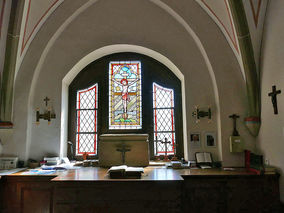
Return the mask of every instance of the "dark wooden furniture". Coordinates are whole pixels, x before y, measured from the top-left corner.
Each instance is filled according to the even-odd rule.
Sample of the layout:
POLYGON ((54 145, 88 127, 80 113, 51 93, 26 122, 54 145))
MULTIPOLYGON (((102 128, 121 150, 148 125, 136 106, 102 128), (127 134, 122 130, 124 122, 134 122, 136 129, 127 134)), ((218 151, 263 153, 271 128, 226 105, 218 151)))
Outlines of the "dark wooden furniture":
POLYGON ((181 212, 181 190, 183 180, 179 174, 172 170, 162 169, 156 169, 146 168, 145 171, 141 179, 109 179, 108 175, 106 175, 106 169, 98 168, 92 170, 83 168, 84 169, 71 171, 55 178, 52 181, 54 185, 54 213, 69 212, 81 212, 142 212, 181 212))
POLYGON ((208 213, 217 212, 236 213, 234 212, 250 213, 259 212, 264 213, 281 212, 280 208, 279 191, 279 175, 249 175, 249 173, 244 172, 218 172, 213 170, 205 173, 201 170, 191 172, 191 175, 186 175, 187 171, 183 172, 184 184, 184 188, 183 195, 185 212, 208 213))
POLYGON ((33 176, 6 176, 2 178, 2 203, 0 212, 7 213, 19 213, 17 212, 25 213, 38 212, 43 213, 47 213, 52 212, 52 205, 53 189, 50 180, 54 178, 54 176, 39 176, 41 177, 33 176))
POLYGON ((176 170, 161 168, 146 167, 144 176, 140 179, 109 179, 106 173, 106 169, 98 168, 84 168, 77 170, 73 170, 62 172, 52 176, 25 176, 20 173, 3 177, 0 181, 2 193, 0 212, 26 213, 49 212, 77 212, 136 212, 181 212, 200 213, 207 212, 238 213, 255 212, 263 213, 267 212, 280 213, 279 188, 279 175, 255 175, 244 170, 229 171, 217 170, 202 170, 198 169, 194 170, 176 170))

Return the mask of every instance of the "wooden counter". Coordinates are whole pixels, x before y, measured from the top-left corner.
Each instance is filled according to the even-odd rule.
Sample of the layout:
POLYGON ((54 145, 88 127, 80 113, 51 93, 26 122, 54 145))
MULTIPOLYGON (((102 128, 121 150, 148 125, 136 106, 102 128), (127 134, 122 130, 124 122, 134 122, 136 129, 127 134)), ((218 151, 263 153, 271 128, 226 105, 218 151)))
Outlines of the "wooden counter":
POLYGON ((145 172, 140 179, 110 179, 107 173, 107 168, 82 168, 77 170, 59 171, 52 175, 43 175, 39 176, 23 175, 21 172, 2 177, 1 181, 3 194, 3 200, 0 212, 11 212, 15 213, 20 212, 61 212, 59 213, 70 212, 78 213, 83 212, 157 212, 180 212, 207 213, 222 212, 226 213, 235 212, 279 212, 279 175, 257 175, 247 172, 243 169, 238 169, 231 171, 225 171, 221 169, 183 169, 179 170, 167 169, 163 167, 146 167, 145 172))
POLYGON ((183 179, 180 174, 176 170, 163 168, 164 167, 146 167, 144 170, 144 175, 143 173, 141 179, 110 179, 109 175, 107 173, 107 169, 98 167, 93 167, 95 168, 83 168, 76 170, 70 170, 62 173, 52 180, 53 181, 57 182, 62 181, 111 181, 109 182, 125 181, 129 182, 134 181, 140 181, 138 182, 147 181, 182 181, 183 179))
POLYGON ((175 170, 182 176, 257 176, 257 174, 256 173, 247 171, 245 168, 234 168, 231 170, 226 170, 219 168, 221 169, 214 168, 210 168, 212 169, 185 169, 175 170))
POLYGON ((108 168, 94 167, 83 167, 78 169, 70 170, 59 170, 52 174, 44 175, 23 175, 23 171, 8 175, 8 177, 38 177, 45 176, 54 177, 51 181, 176 181, 183 180, 183 177, 192 176, 254 176, 260 176, 252 172, 248 172, 245 168, 236 168, 232 170, 216 169, 174 169, 168 168, 168 169, 164 166, 150 166, 144 168, 144 173, 140 179, 111 179, 107 173, 108 168))

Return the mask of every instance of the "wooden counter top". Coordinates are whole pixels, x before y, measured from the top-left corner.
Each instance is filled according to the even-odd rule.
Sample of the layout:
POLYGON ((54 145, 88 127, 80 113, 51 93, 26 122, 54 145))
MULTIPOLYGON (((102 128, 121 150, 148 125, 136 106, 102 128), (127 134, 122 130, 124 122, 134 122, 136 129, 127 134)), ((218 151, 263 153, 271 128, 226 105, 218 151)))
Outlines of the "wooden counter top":
POLYGON ((148 167, 144 168, 144 172, 142 175, 141 179, 110 179, 107 173, 107 169, 105 168, 96 167, 92 168, 82 168, 77 170, 73 170, 65 171, 51 181, 179 181, 183 180, 183 179, 177 171, 172 169, 167 169, 164 167, 148 167))
POLYGON ((185 169, 175 170, 182 176, 253 176, 257 175, 256 173, 247 171, 245 168, 236 168, 232 170, 225 170, 221 168, 220 169, 214 168, 210 168, 212 169, 185 169))
POLYGON ((215 169, 176 169, 176 170, 169 168, 168 169, 164 166, 151 166, 144 168, 144 172, 142 175, 141 179, 110 179, 106 168, 94 167, 83 167, 79 169, 60 171, 47 175, 22 175, 22 172, 18 172, 7 176, 12 177, 38 177, 42 176, 47 177, 51 177, 53 182, 60 181, 111 181, 109 182, 118 181, 118 182, 125 181, 181 181, 185 178, 193 177, 220 176, 256 176, 256 173, 246 171, 245 168, 237 168, 233 170, 215 169))

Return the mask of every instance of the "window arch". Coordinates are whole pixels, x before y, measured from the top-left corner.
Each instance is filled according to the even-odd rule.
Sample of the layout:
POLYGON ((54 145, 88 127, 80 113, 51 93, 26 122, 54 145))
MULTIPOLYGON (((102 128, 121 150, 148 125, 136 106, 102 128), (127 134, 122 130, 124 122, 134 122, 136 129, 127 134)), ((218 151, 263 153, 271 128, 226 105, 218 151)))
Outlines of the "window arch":
MULTIPOLYGON (((133 53, 118 53, 103 57, 91 63, 80 72, 72 82, 69 87, 69 113, 68 140, 76 143, 79 133, 75 131, 78 127, 76 121, 76 96, 79 91, 84 91, 93 86, 97 85, 96 132, 93 133, 96 137, 96 145, 99 146, 99 135, 103 134, 130 133, 145 133, 149 134, 149 139, 150 157, 152 158, 156 155, 161 155, 165 152, 162 143, 155 143, 156 136, 163 141, 167 138, 171 143, 167 147, 168 154, 175 154, 179 157, 183 157, 183 137, 181 93, 181 82, 169 69, 159 62, 145 55, 133 53), (153 98, 160 99, 160 96, 154 97, 154 85, 156 85, 156 90, 166 91, 165 94, 171 94, 172 98, 170 99, 172 108, 168 110, 168 105, 163 104, 166 109, 154 108, 153 98), (171 129, 167 128, 157 132, 154 128, 161 129, 160 124, 171 121, 171 129), (170 110, 171 113, 170 120, 160 116, 161 113, 170 110), (125 75, 115 77, 113 74, 118 72, 125 75), (159 121, 155 123, 155 112, 160 114, 156 116, 159 121), (127 85, 123 84, 125 80, 131 83, 127 85), (131 73, 137 76, 128 76, 131 73), (157 149, 156 144, 161 147, 157 149), (159 123, 160 119, 165 120, 159 123), (128 123, 124 122, 128 119, 128 123)), ((77 153, 75 147, 74 145, 74 153, 77 153)), ((164 101, 169 102, 166 98, 164 101)), ((97 153, 94 153, 95 158, 97 153)))

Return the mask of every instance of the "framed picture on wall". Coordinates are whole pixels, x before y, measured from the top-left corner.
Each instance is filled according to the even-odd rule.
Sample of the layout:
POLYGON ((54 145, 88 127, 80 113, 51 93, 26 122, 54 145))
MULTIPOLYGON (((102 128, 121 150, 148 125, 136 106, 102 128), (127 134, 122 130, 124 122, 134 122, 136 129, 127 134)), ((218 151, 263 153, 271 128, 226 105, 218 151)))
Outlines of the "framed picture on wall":
POLYGON ((216 134, 213 132, 205 132, 205 143, 206 147, 216 147, 216 134))
POLYGON ((190 133, 190 147, 195 148, 200 148, 201 146, 201 136, 200 132, 194 132, 190 133))

